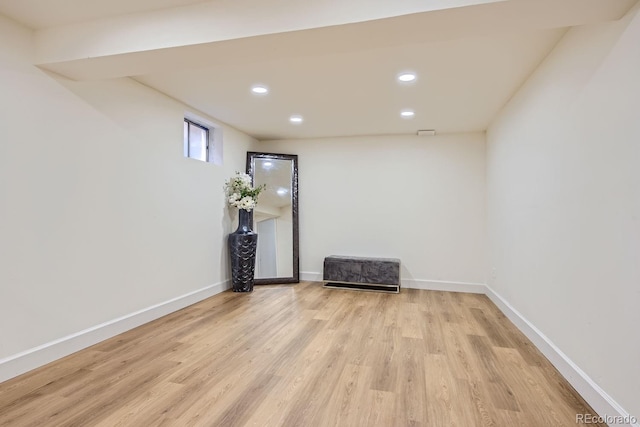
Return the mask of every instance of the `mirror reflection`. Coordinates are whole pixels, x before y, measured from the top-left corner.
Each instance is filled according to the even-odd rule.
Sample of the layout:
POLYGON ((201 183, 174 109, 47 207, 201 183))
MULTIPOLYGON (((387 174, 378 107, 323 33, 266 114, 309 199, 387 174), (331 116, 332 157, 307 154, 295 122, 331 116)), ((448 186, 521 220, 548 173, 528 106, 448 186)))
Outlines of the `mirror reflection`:
POLYGON ((252 176, 254 185, 266 185, 265 190, 261 193, 253 215, 254 228, 259 235, 257 249, 255 279, 255 284, 298 282, 297 225, 297 156, 271 153, 257 153, 249 152, 247 159, 247 172, 252 176))

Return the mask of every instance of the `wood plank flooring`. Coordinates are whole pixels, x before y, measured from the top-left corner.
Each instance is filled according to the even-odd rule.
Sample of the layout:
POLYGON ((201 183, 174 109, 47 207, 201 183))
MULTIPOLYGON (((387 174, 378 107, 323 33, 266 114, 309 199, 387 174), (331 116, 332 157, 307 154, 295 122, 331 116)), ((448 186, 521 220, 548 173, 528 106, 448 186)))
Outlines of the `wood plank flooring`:
POLYGON ((16 378, 0 384, 0 426, 325 426, 576 426, 576 415, 594 412, 526 338, 524 337, 484 295, 403 289, 400 294, 389 294, 325 289, 319 283, 305 282, 295 285, 257 286, 252 294, 223 293, 16 378))

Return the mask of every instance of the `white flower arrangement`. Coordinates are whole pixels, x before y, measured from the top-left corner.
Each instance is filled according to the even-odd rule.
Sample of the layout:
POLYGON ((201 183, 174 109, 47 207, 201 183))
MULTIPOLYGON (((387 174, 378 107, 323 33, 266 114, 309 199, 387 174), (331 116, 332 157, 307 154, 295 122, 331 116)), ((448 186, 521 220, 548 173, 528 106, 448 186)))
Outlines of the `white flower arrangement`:
POLYGON ((265 184, 254 188, 251 183, 251 178, 248 174, 236 172, 236 176, 229 179, 225 184, 225 195, 230 206, 250 211, 256 207, 258 195, 265 188, 265 184))

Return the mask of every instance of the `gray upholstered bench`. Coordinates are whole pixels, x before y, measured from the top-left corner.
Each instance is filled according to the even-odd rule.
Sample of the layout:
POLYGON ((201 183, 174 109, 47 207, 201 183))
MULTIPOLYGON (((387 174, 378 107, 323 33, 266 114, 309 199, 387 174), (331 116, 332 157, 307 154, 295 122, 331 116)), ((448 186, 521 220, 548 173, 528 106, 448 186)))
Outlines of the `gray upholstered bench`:
POLYGON ((325 258, 324 261, 323 276, 324 286, 331 288, 351 289, 386 292, 399 293, 400 289, 400 260, 393 258, 375 258, 331 255, 325 258))

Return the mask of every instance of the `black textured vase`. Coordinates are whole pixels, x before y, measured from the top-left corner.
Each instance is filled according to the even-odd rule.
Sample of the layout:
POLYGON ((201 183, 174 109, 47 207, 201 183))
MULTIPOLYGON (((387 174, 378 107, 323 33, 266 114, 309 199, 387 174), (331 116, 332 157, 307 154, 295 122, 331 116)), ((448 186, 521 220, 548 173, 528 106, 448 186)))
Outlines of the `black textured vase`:
POLYGON ((229 235, 228 239, 230 252, 232 274, 233 292, 249 292, 253 291, 256 253, 258 235, 252 230, 253 216, 253 212, 242 209, 239 209, 239 218, 237 230, 229 235))

